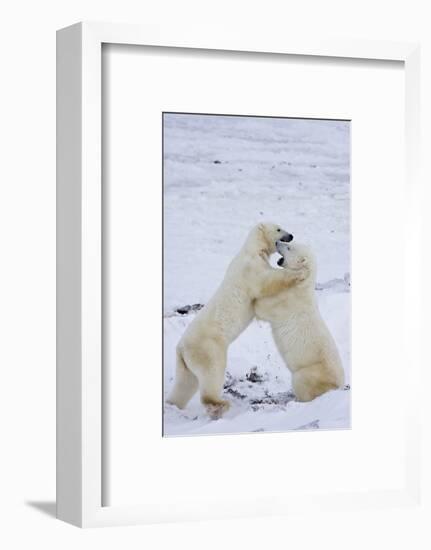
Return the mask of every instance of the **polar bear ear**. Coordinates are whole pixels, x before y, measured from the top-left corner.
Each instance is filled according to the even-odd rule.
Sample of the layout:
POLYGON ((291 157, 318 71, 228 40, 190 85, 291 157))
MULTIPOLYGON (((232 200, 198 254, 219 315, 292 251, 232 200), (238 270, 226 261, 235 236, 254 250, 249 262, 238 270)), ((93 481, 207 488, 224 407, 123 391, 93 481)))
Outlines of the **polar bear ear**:
POLYGON ((267 239, 267 232, 265 223, 259 223, 257 226, 259 233, 266 243, 267 239))
POLYGON ((297 263, 302 265, 306 265, 308 262, 308 258, 305 256, 301 256, 297 259, 297 263))

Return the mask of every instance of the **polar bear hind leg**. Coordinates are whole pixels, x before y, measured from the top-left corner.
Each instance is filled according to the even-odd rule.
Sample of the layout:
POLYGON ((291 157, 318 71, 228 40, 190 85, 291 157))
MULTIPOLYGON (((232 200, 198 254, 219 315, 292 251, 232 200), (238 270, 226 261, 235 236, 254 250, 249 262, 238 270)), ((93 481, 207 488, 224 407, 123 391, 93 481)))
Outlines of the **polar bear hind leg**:
POLYGON ((318 363, 299 369, 293 373, 292 382, 294 392, 298 401, 310 401, 328 391, 339 387, 335 376, 330 373, 322 364, 318 363))
POLYGON ((213 338, 209 338, 201 341, 199 346, 184 350, 184 354, 186 361, 188 367, 197 378, 199 386, 200 395, 200 399, 211 419, 218 419, 230 408, 230 402, 221 398, 223 390, 227 357, 227 351, 224 343, 213 338))
POLYGON ((204 405, 209 416, 214 420, 219 419, 223 414, 229 410, 230 404, 228 400, 221 399, 224 381, 224 369, 221 379, 217 369, 217 376, 206 374, 201 378, 199 383, 200 387, 200 395, 202 404, 204 405))
POLYGON ((181 353, 178 349, 177 351, 175 382, 174 386, 167 400, 168 403, 176 405, 178 408, 183 409, 198 389, 198 380, 196 377, 187 367, 181 353))

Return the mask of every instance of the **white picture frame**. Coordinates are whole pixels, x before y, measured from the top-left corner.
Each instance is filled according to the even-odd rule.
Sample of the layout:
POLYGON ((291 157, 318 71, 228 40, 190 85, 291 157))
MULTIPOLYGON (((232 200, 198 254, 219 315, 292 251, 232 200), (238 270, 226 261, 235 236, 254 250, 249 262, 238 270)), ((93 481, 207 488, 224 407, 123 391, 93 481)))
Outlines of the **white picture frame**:
MULTIPOLYGON (((405 64, 406 100, 406 194, 408 198, 407 212, 413 221, 420 211, 419 172, 420 133, 419 86, 420 60, 418 44, 361 41, 299 40, 283 36, 263 37, 244 34, 232 36, 221 35, 217 29, 207 28, 185 33, 178 29, 103 23, 80 23, 58 31, 57 38, 57 515, 59 519, 84 527, 255 515, 284 514, 290 510, 286 502, 262 502, 239 511, 226 500, 219 511, 184 505, 174 514, 144 506, 117 507, 103 506, 102 439, 102 237, 102 135, 101 131, 102 59, 102 44, 146 45, 215 50, 401 61, 405 64)), ((407 448, 405 485, 401 490, 339 495, 323 495, 312 500, 306 496, 295 504, 295 511, 325 508, 340 510, 377 506, 411 506, 419 503, 420 485, 419 465, 420 445, 418 397, 412 390, 409 394, 409 413, 406 419, 407 448)), ((405 322, 405 333, 415 351, 411 367, 417 372, 421 364, 420 334, 410 322, 405 322)), ((416 246, 409 256, 411 270, 420 269, 421 225, 412 223, 416 246)), ((409 295, 405 313, 406 320, 421 310, 421 288, 418 284, 409 295)))

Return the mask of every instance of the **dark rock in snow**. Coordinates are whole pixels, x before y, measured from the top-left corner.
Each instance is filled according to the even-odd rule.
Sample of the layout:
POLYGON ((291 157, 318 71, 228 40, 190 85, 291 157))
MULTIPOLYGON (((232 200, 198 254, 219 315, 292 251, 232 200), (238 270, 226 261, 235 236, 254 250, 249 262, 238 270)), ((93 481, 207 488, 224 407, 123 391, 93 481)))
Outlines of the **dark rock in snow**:
POLYGON ((204 306, 205 305, 197 303, 199 304, 187 305, 176 309, 176 312, 182 315, 185 315, 191 312, 198 311, 204 307, 204 306))
POLYGON ((268 392, 261 398, 255 398, 250 400, 251 405, 254 410, 258 410, 258 405, 279 405, 283 406, 295 399, 294 393, 290 391, 285 392, 281 392, 276 394, 269 394, 268 392))
POLYGON ((257 367, 253 367, 250 371, 250 372, 246 374, 246 378, 249 382, 256 383, 262 383, 264 379, 262 375, 260 375, 257 371, 257 367))
POLYGON ((226 392, 234 397, 242 400, 246 398, 246 395, 241 393, 237 390, 231 387, 227 387, 229 388, 225 389, 226 392))

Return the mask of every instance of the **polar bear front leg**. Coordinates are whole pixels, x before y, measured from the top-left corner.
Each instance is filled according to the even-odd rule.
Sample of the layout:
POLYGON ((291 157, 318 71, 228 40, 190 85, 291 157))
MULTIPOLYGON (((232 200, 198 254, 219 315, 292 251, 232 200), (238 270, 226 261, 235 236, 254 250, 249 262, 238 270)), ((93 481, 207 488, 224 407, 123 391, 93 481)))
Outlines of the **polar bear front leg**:
POLYGON ((305 266, 299 269, 278 269, 268 268, 264 276, 258 296, 255 298, 261 298, 271 296, 277 294, 282 291, 285 290, 306 279, 309 273, 309 269, 305 266))

